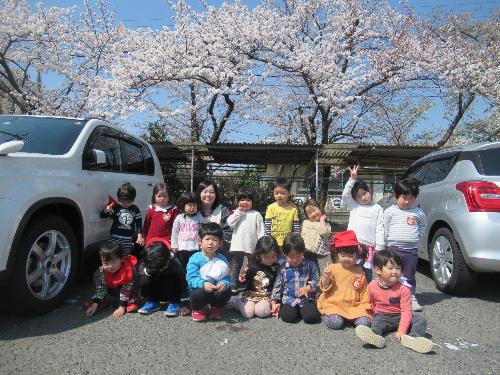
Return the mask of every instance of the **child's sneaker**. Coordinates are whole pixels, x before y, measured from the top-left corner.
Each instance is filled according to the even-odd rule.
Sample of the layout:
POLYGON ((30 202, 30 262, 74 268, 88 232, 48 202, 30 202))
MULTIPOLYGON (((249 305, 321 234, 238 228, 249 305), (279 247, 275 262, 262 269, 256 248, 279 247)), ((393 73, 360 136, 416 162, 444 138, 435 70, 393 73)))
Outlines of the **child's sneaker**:
POLYGON ((426 338, 422 337, 414 337, 406 335, 401 336, 401 343, 404 347, 409 348, 419 353, 427 353, 431 351, 434 345, 432 341, 426 338))
POLYGON ((195 310, 193 309, 191 313, 193 320, 199 322, 208 320, 207 319, 207 317, 206 310, 203 308, 199 310, 195 310))
POLYGON ((356 335, 362 340, 378 348, 383 348, 385 345, 385 338, 382 336, 378 335, 372 331, 372 329, 367 326, 361 325, 360 325, 355 328, 356 335))
POLYGON ((210 317, 212 319, 222 319, 222 308, 220 307, 213 307, 211 308, 210 317))
POLYGON ((412 311, 423 311, 423 309, 422 307, 418 302, 415 295, 411 295, 412 311))
POLYGON ((148 315, 155 312, 160 310, 161 307, 159 303, 154 301, 146 301, 146 302, 138 311, 139 314, 148 315))
POLYGON ((126 309, 127 313, 135 313, 137 312, 139 308, 137 304, 133 303, 129 303, 131 304, 128 304, 126 309))
POLYGON ((165 316, 170 317, 176 317, 179 315, 180 311, 181 308, 179 304, 175 303, 170 303, 167 308, 164 314, 165 316))

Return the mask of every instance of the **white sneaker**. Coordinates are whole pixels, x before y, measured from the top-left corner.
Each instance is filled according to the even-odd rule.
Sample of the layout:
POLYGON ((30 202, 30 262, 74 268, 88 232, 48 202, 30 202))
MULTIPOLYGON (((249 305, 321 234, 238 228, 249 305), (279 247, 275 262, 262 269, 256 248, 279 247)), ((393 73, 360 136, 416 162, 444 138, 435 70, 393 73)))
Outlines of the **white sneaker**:
POLYGON ((434 345, 432 341, 426 338, 422 337, 414 337, 406 335, 402 335, 404 336, 401 336, 401 343, 404 347, 409 348, 419 353, 427 353, 431 351, 434 345))
POLYGON ((422 307, 418 302, 415 295, 411 295, 412 311, 423 311, 423 309, 422 307))
POLYGON ((385 345, 385 339, 383 336, 377 335, 374 331, 373 333, 372 329, 367 326, 361 325, 360 325, 355 328, 355 332, 358 337, 365 342, 374 346, 378 348, 383 348, 385 345))

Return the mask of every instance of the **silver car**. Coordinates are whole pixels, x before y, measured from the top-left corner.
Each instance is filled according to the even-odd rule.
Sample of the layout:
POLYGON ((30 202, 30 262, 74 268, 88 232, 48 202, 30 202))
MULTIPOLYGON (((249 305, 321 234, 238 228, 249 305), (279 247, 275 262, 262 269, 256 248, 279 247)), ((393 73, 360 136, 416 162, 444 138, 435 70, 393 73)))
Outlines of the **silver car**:
POLYGON ((414 162, 403 177, 415 177, 420 183, 420 191, 416 203, 426 214, 428 225, 425 236, 420 240, 419 257, 429 261, 433 278, 438 289, 448 293, 464 293, 473 289, 477 280, 477 273, 488 272, 500 272, 500 142, 467 145, 436 151, 414 162))

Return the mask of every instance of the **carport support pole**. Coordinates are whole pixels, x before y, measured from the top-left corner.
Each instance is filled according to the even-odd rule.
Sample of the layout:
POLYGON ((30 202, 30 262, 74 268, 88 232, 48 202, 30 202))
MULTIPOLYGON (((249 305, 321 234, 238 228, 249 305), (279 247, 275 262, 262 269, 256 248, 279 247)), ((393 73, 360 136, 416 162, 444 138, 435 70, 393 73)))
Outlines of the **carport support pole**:
POLYGON ((190 191, 193 192, 194 186, 194 146, 191 146, 191 167, 190 184, 190 191))
POLYGON ((320 190, 319 181, 319 148, 316 148, 315 163, 315 167, 316 171, 315 172, 315 192, 316 196, 314 200, 319 201, 319 194, 320 190))

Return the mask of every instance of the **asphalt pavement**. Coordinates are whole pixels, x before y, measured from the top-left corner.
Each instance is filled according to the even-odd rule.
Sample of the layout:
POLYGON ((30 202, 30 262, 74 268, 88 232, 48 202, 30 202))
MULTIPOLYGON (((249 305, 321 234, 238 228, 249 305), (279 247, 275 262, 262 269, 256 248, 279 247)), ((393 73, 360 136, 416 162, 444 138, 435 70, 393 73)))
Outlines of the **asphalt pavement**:
POLYGON ((105 308, 92 318, 86 318, 82 304, 89 297, 90 275, 83 275, 61 307, 45 315, 31 318, 10 315, 4 311, 0 317, 0 374, 158 374, 172 373, 195 374, 364 374, 500 374, 500 274, 482 277, 477 290, 466 296, 449 296, 436 289, 428 271, 428 264, 420 262, 417 276, 417 295, 428 321, 428 334, 435 344, 434 351, 428 354, 419 354, 403 347, 393 339, 393 333, 387 339, 387 346, 382 349, 369 348, 357 338, 352 327, 337 331, 328 330, 323 324, 307 325, 302 322, 295 324, 286 324, 274 318, 244 320, 236 312, 226 311, 223 321, 195 322, 189 317, 166 318, 159 312, 147 317, 129 313, 119 319, 112 318, 113 307, 105 308))

